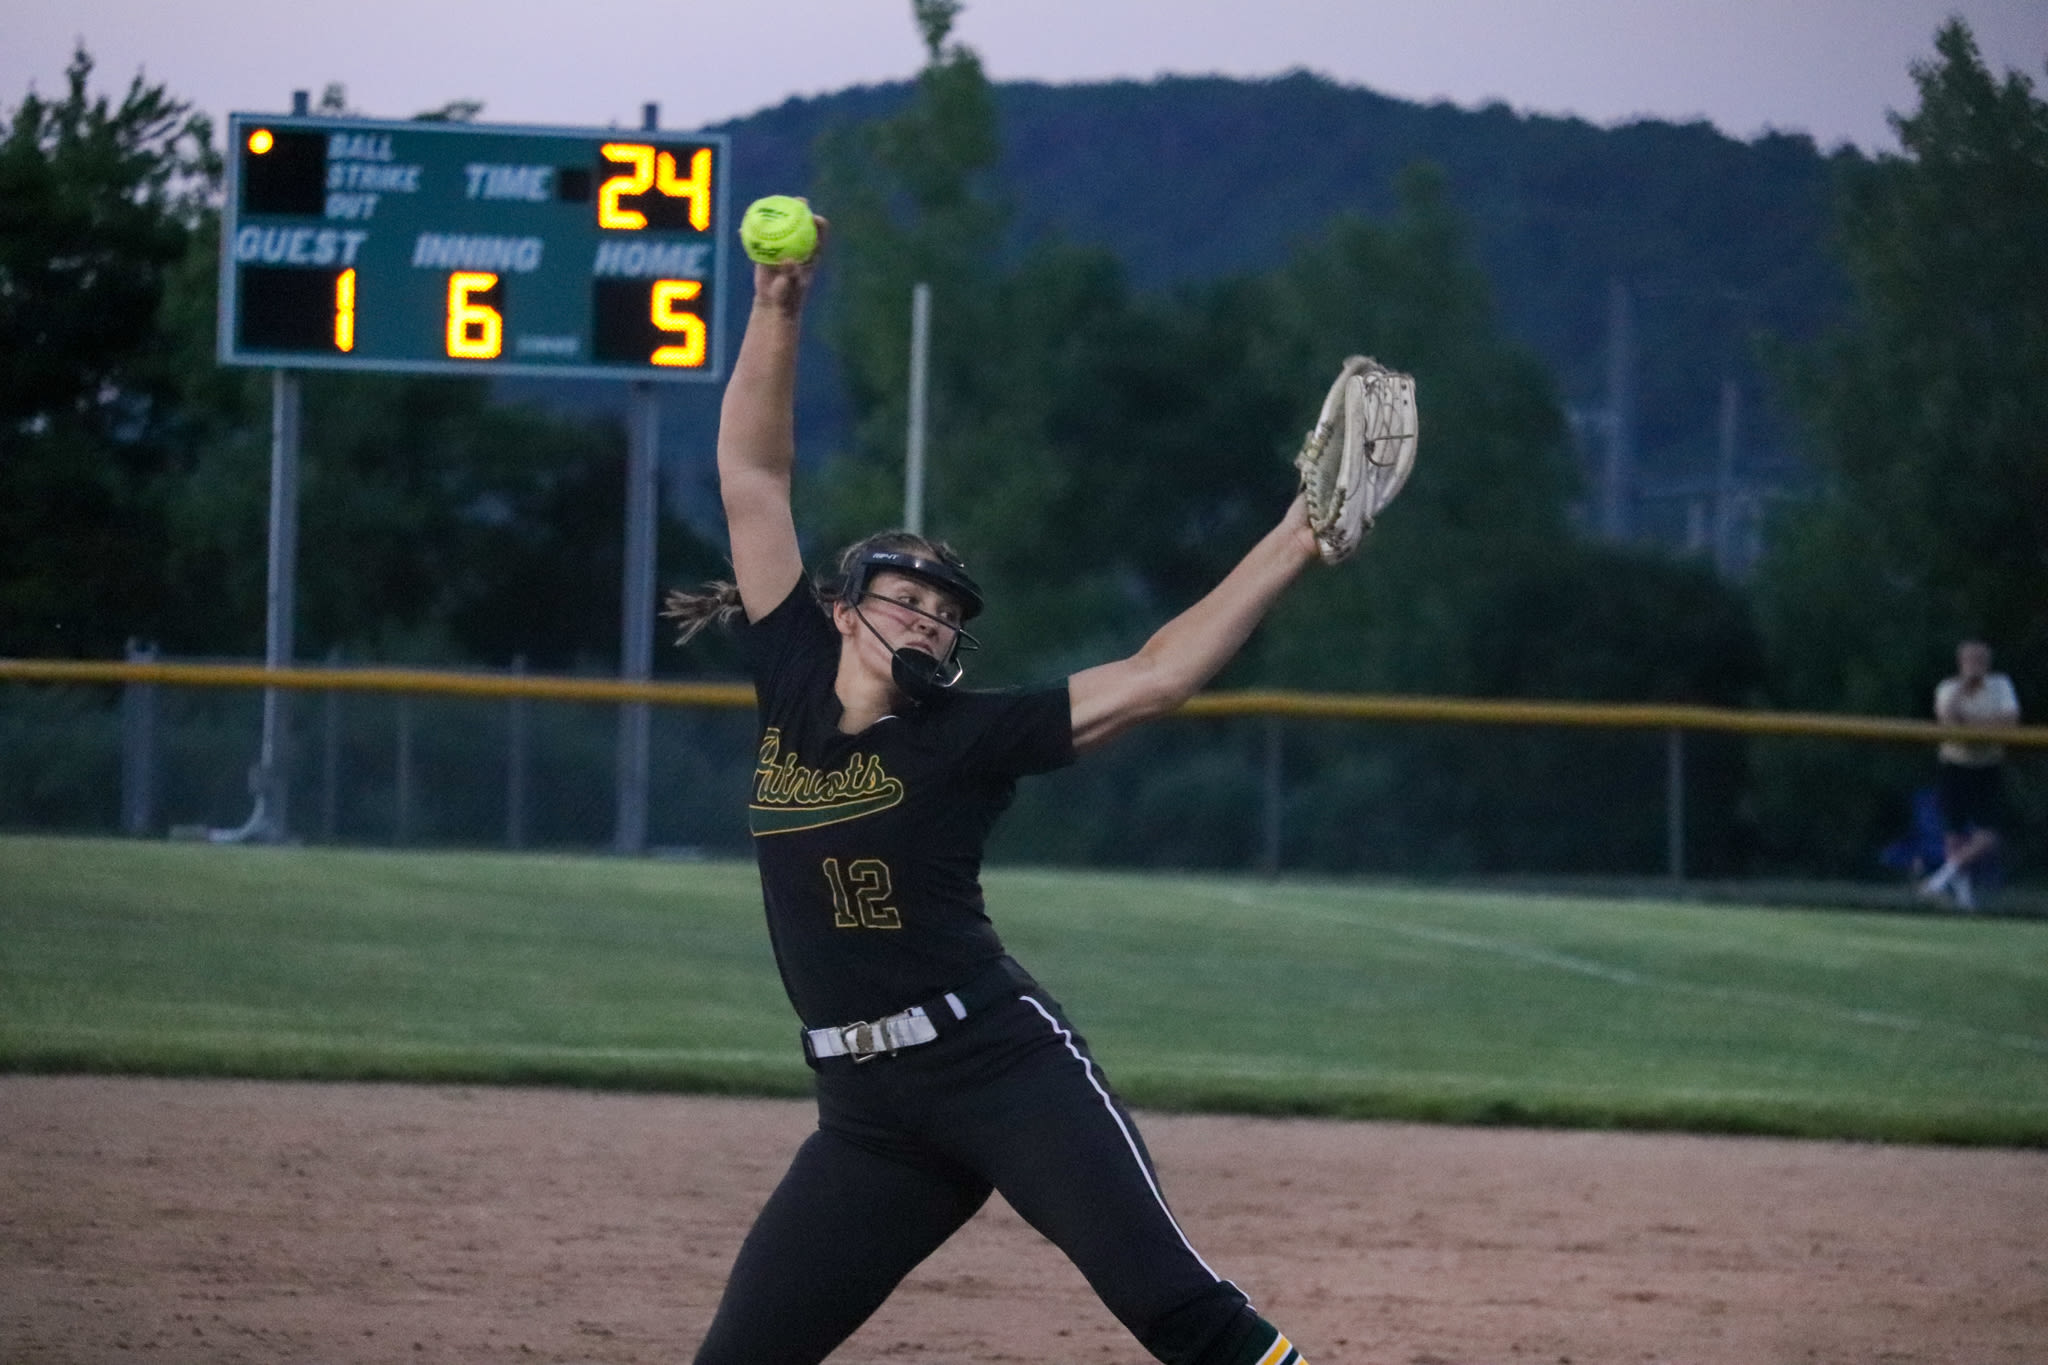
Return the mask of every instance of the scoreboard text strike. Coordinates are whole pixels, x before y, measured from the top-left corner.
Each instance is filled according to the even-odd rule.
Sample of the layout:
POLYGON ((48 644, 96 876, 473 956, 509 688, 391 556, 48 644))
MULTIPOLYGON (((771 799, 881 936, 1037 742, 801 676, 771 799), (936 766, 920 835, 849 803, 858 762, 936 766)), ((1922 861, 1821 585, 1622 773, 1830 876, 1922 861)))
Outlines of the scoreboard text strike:
POLYGON ((525 374, 588 378, 717 379, 725 364, 718 307, 725 276, 727 139, 723 136, 237 115, 231 116, 228 197, 223 226, 219 355, 224 363, 277 367, 525 374))

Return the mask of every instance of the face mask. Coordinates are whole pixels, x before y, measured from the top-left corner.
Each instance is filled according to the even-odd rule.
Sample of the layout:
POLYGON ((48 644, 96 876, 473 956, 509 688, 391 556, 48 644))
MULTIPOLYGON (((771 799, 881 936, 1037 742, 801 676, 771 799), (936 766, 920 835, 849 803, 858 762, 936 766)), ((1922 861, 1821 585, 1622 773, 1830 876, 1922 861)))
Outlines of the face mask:
MULTIPOLYGON (((945 700, 964 673, 964 666, 958 662, 957 655, 963 641, 974 647, 976 643, 965 631, 917 609, 904 607, 920 616, 938 622, 954 632, 952 644, 943 660, 908 646, 892 649, 891 678, 904 696, 920 706, 930 706, 945 700)), ((857 602, 847 604, 862 624, 886 646, 888 642, 867 618, 857 602)))
MULTIPOLYGON (((980 589, 956 561, 935 561, 910 552, 876 548, 864 552, 851 574, 842 600, 877 640, 888 643, 861 611, 860 601, 868 595, 867 584, 874 573, 886 571, 902 573, 942 589, 960 603, 962 622, 978 614, 983 604, 980 589)), ((892 680, 907 699, 922 706, 944 701, 965 670, 956 658, 961 648, 977 649, 980 643, 960 625, 941 621, 928 613, 915 612, 953 630, 953 643, 942 660, 911 648, 892 649, 892 680)))

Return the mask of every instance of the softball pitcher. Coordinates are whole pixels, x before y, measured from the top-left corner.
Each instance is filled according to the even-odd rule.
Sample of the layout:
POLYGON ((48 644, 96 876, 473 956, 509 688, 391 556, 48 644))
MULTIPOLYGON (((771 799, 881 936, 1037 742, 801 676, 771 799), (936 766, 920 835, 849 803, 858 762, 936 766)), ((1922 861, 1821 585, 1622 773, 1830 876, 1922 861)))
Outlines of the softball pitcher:
POLYGON ((1197 1253, 1171 1213, 1136 1125, 1058 1003, 1006 952, 987 914, 978 878, 986 839, 1021 777, 1058 768, 1130 727, 1178 707, 1231 658, 1279 595, 1320 553, 1302 498, 1214 590, 1131 655, 1049 686, 1011 691, 961 691, 959 654, 983 597, 958 556, 941 543, 894 531, 851 546, 818 584, 806 582, 790 503, 798 330, 816 260, 756 268, 753 310, 723 401, 717 458, 735 581, 668 595, 682 640, 712 621, 733 628, 756 683, 761 733, 750 813, 773 949, 816 1080, 819 1121, 744 1241, 697 1361, 702 1365, 795 1365, 823 1360, 869 1317, 907 1273, 968 1220, 994 1190, 1073 1261, 1110 1310, 1158 1360, 1196 1365, 1282 1365, 1299 1360, 1293 1344, 1197 1253))

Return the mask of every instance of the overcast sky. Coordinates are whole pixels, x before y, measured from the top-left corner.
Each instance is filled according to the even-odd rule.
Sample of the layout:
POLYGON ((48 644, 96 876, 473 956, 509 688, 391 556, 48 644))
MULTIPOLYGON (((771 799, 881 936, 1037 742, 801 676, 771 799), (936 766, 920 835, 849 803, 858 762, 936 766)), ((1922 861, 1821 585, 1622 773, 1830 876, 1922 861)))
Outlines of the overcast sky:
MULTIPOLYGON (((1477 106, 1497 99, 1520 111, 1577 115, 1605 125, 1645 116, 1707 120, 1743 139, 1770 129, 1805 132, 1826 148, 1847 140, 1872 151, 1895 148, 1885 114, 1915 105, 1908 65, 1931 55, 1933 32, 1950 12, 1968 19, 1993 70, 2017 69, 2048 87, 2048 0, 1262 0, 970 0, 956 35, 977 49, 994 79, 1063 82, 1213 73, 1252 78, 1303 68, 1396 97, 1477 106)), ((292 91, 342 82, 357 113, 402 118, 460 97, 483 100, 486 122, 637 127, 643 101, 659 102, 664 127, 689 128, 747 114, 789 98, 910 76, 922 59, 907 0, 773 0, 782 20, 771 30, 761 19, 769 0, 490 0, 349 0, 331 5, 284 0, 0 0, 0 106, 11 109, 31 87, 55 95, 74 42, 84 41, 110 91, 139 70, 208 113, 286 110, 292 91)))

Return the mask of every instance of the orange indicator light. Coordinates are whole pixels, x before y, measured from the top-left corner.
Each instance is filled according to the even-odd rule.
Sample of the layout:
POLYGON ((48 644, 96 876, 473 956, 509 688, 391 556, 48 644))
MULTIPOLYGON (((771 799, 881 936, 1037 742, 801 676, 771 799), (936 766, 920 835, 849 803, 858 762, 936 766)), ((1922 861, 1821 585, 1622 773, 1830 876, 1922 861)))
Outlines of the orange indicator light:
POLYGON ((355 335, 356 269, 348 268, 336 278, 334 336, 336 349, 345 353, 353 350, 355 335))
POLYGON ((259 128, 251 132, 247 140, 247 146, 251 153, 258 155, 265 154, 274 147, 274 138, 270 130, 259 128))

